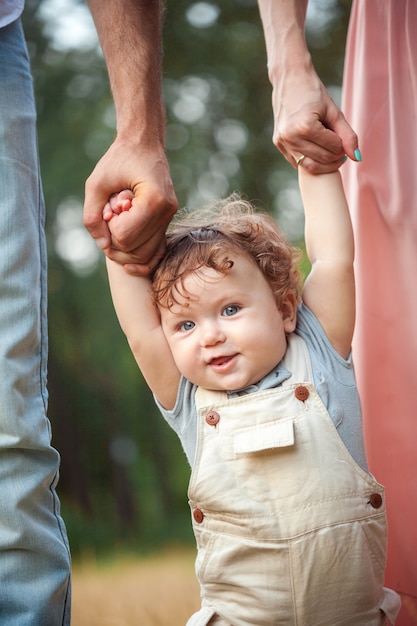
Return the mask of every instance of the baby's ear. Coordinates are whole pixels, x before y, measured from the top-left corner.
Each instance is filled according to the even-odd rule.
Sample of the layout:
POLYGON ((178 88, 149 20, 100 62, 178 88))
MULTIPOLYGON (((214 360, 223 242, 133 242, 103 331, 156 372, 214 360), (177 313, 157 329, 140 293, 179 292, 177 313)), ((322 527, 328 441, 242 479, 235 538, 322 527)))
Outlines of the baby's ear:
POLYGON ((293 332, 296 326, 298 301, 296 296, 293 292, 288 292, 284 297, 282 301, 280 309, 282 313, 283 317, 284 328, 285 332, 293 332))

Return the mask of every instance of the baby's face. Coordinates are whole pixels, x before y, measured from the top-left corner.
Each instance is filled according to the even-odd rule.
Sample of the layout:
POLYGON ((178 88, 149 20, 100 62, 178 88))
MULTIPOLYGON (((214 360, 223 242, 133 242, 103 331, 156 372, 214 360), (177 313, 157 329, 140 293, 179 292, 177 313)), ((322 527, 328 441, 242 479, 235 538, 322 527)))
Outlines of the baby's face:
POLYGON ((268 282, 254 261, 246 254, 233 252, 228 258, 233 259, 233 266, 227 274, 222 274, 207 266, 197 272, 188 274, 184 279, 181 290, 175 293, 176 302, 169 309, 161 307, 161 319, 164 332, 179 370, 191 382, 208 389, 231 391, 241 389, 258 382, 275 367, 286 353, 286 333, 295 330, 295 315, 284 320, 268 282))

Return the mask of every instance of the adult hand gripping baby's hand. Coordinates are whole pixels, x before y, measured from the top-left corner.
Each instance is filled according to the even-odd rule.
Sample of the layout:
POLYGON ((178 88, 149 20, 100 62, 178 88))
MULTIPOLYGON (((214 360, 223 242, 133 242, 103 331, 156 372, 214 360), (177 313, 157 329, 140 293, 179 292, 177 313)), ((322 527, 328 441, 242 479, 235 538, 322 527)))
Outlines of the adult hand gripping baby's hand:
POLYGON ((282 77, 273 90, 274 128, 273 140, 275 144, 289 162, 295 167, 300 156, 304 155, 303 164, 310 172, 316 174, 334 171, 338 169, 348 157, 356 161, 361 159, 358 150, 358 138, 320 80, 312 70, 309 75, 286 78, 282 77))
POLYGON ((146 149, 133 143, 116 139, 87 180, 85 189, 84 224, 100 248, 109 258, 122 264, 129 273, 140 275, 149 272, 149 267, 154 265, 163 251, 166 229, 177 208, 177 203, 169 171, 168 163, 163 148, 146 149), (103 210, 112 195, 128 188, 134 192, 130 208, 114 214, 118 219, 105 220, 103 210))
MULTIPOLYGON (((110 233, 117 229, 117 221, 125 212, 129 212, 133 207, 134 193, 130 190, 124 190, 120 192, 113 194, 109 199, 103 209, 103 218, 108 225, 110 233)), ((154 264, 156 263, 160 256, 164 251, 164 237, 161 245, 154 255, 150 263, 146 264, 130 264, 128 258, 122 257, 122 253, 117 252, 120 259, 128 261, 124 264, 124 268, 127 272, 135 275, 144 276, 150 273, 154 264)))

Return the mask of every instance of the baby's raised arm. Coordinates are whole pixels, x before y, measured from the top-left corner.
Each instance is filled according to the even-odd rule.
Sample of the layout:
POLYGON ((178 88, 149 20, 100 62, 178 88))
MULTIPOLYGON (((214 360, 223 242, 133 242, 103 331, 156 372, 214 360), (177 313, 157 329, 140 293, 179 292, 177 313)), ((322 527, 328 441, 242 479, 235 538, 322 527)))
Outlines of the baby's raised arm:
POLYGON ((305 239, 307 252, 312 268, 304 286, 302 298, 305 303, 314 313, 319 320, 333 346, 343 358, 347 358, 350 351, 354 328, 355 318, 354 251, 353 232, 348 208, 339 172, 317 175, 310 174, 300 165, 299 170, 299 182, 305 213, 305 239))
MULTIPOLYGON (((179 383, 180 375, 172 356, 161 327, 159 312, 153 301, 151 294, 151 282, 148 276, 139 276, 128 274, 120 264, 106 257, 106 262, 112 299, 119 322, 140 370, 150 388, 164 407, 170 409, 174 407, 179 383)), ((117 197, 112 198, 103 211, 103 217, 108 220, 118 215, 118 211, 129 210, 128 197, 124 191, 117 197)))

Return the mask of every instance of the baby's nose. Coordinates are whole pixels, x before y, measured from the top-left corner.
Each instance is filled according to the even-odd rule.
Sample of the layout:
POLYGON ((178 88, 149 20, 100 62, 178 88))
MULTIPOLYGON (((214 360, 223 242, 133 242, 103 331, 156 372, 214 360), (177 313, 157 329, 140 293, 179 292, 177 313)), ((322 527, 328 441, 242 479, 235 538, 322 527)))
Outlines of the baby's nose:
POLYGON ((201 335, 201 342, 203 346, 214 345, 217 343, 223 342, 225 340, 225 336, 219 324, 213 321, 208 321, 203 324, 201 335))

